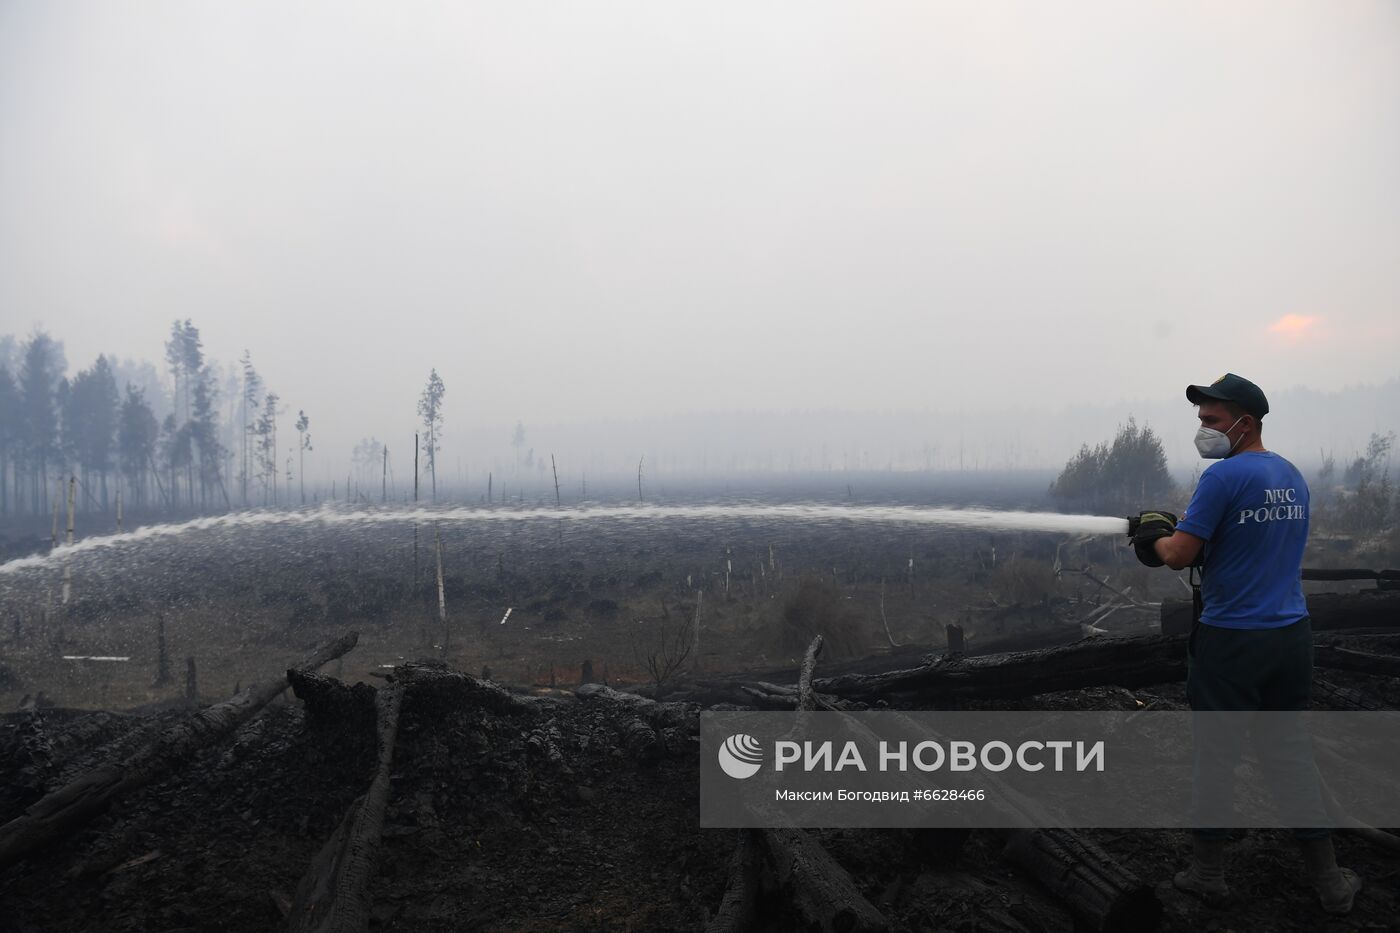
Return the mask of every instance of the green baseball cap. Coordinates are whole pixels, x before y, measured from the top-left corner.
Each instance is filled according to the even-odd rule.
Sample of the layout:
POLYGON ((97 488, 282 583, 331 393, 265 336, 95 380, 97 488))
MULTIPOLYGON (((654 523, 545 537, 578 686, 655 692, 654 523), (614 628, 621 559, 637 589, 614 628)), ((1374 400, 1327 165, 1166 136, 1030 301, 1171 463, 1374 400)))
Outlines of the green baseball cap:
POLYGON ((1193 404, 1198 405, 1206 401, 1224 401, 1236 403, 1246 412, 1261 420, 1269 411, 1269 405, 1263 392, 1255 383, 1233 373, 1226 373, 1207 386, 1197 385, 1189 385, 1186 389, 1186 398, 1193 404))

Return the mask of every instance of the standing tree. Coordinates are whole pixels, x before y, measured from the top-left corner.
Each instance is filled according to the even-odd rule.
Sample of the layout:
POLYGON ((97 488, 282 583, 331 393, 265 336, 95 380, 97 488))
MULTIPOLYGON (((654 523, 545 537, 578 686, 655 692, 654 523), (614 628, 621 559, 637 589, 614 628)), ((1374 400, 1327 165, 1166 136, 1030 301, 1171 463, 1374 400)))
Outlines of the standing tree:
POLYGON ((268 494, 270 489, 272 505, 277 505, 277 477, 278 471, 276 437, 279 395, 269 392, 264 396, 262 412, 256 424, 258 462, 264 493, 263 497, 264 505, 268 504, 268 494))
MULTIPOLYGON (((172 472, 172 488, 178 473, 183 471, 185 478, 185 493, 187 504, 194 505, 197 438, 191 422, 194 405, 194 383, 203 377, 203 354, 198 331, 189 319, 183 321, 176 319, 172 324, 169 338, 165 344, 165 360, 172 379, 173 423, 168 426, 169 442, 168 450, 175 456, 168 465, 172 472)), ((200 485, 203 499, 204 484, 200 485)))
POLYGON ((216 488, 221 492, 226 508, 231 505, 220 473, 224 450, 218 438, 217 397, 217 385, 211 380, 207 367, 200 370, 193 383, 193 406, 188 428, 193 449, 198 458, 201 505, 207 505, 208 498, 216 488))
POLYGON ((55 464, 59 456, 59 428, 57 400, 59 388, 66 365, 61 345, 42 331, 36 331, 22 347, 18 385, 21 409, 20 430, 23 455, 29 470, 31 511, 42 514, 48 511, 49 468, 55 464))
POLYGON ((18 488, 17 453, 20 440, 21 404, 19 392, 7 366, 0 364, 0 514, 5 514, 12 508, 18 511, 18 488), (11 481, 15 482, 15 496, 11 497, 9 487, 11 481))
POLYGON ((102 508, 107 509, 109 496, 107 480, 111 464, 117 426, 117 412, 120 401, 114 377, 106 357, 100 355, 92 368, 80 372, 72 381, 65 399, 64 418, 65 447, 71 452, 81 472, 84 489, 91 489, 94 475, 99 480, 102 508))
POLYGON ((383 467, 385 455, 384 451, 385 446, 374 437, 361 439, 352 450, 352 464, 355 481, 367 487, 371 485, 374 474, 383 467))
POLYGON ((434 368, 418 403, 418 412, 427 431, 427 439, 426 450, 430 475, 433 501, 436 502, 436 457, 440 447, 439 441, 443 422, 443 400, 446 387, 434 368))
POLYGON ((159 434, 159 425, 141 390, 128 383, 118 418, 117 447, 120 469, 130 489, 133 503, 143 505, 147 502, 147 472, 154 458, 155 445, 159 434))
POLYGON ((1139 427, 1130 416, 1126 424, 1120 426, 1111 444, 1102 443, 1093 448, 1086 445, 1070 460, 1050 488, 1051 495, 1077 506, 1120 512, 1168 504, 1177 491, 1167 469, 1165 454, 1160 440, 1150 427, 1139 427))
POLYGON ((1365 453, 1357 456, 1344 472, 1345 492, 1339 504, 1338 518, 1340 529, 1352 534, 1369 534, 1378 539, 1386 536, 1391 528, 1393 511, 1392 494, 1393 488, 1389 474, 1390 455, 1396 439, 1394 432, 1381 433, 1371 433, 1365 453))
POLYGON ((242 429, 243 435, 241 476, 242 498, 244 506, 248 505, 248 486, 252 475, 254 462, 254 437, 257 436, 255 415, 261 403, 262 381, 252 364, 249 352, 246 348, 240 361, 243 380, 242 403, 242 429))
POLYGON ((181 455, 180 465, 185 469, 187 503, 193 505, 197 477, 201 507, 207 506, 211 491, 216 488, 222 491, 227 505, 227 492, 224 488, 219 464, 224 451, 218 437, 217 406, 217 383, 214 374, 206 363, 199 331, 190 319, 173 322, 170 337, 165 346, 167 363, 174 382, 175 435, 181 436, 175 446, 181 455))
POLYGON ((186 351, 183 324, 179 319, 172 322, 170 335, 165 344, 165 361, 173 382, 172 395, 172 410, 175 431, 186 419, 187 403, 182 380, 185 370, 186 351))
POLYGON ((299 409, 295 427, 299 435, 299 454, 298 477, 301 504, 305 505, 304 484, 304 453, 312 449, 311 438, 309 434, 309 420, 304 411, 299 409))
POLYGON ((173 411, 165 417, 162 423, 157 447, 160 453, 162 471, 165 473, 168 484, 163 490, 163 497, 168 508, 176 508, 180 503, 180 495, 178 485, 179 472, 189 458, 189 434, 178 427, 176 415, 173 411))

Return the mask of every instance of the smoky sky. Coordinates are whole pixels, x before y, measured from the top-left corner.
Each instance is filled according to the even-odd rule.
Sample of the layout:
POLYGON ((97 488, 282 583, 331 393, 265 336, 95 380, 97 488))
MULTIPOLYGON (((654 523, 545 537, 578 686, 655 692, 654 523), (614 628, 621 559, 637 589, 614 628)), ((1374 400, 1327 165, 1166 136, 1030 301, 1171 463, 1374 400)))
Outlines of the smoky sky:
POLYGON ((1394 3, 621 3, 57 3, 0 2, 0 333, 52 332, 76 369, 102 353, 159 361, 172 319, 192 318, 211 356, 231 365, 246 347, 270 387, 310 415, 327 457, 343 462, 356 438, 411 433, 418 394, 434 366, 447 384, 445 444, 502 425, 588 423, 730 411, 958 412, 1029 411, 1174 403, 1184 385, 1234 370, 1277 392, 1296 386, 1325 392, 1394 378, 1400 328, 1400 9, 1394 3))

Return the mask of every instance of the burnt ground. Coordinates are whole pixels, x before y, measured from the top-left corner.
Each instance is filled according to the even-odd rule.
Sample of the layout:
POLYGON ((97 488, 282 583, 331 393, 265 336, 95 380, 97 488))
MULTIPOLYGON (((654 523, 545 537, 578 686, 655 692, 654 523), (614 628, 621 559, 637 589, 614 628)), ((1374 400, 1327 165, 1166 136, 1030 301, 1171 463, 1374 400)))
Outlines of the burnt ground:
MULTIPOLYGON (((444 528, 449 639, 435 621, 435 594, 418 579, 407 533, 388 552, 377 538, 250 540, 231 553, 191 547, 124 558, 116 568, 75 568, 75 601, 62 611, 53 605, 54 578, 0 592, 0 710, 42 693, 51 707, 0 714, 0 822, 95 763, 122 757, 184 714, 183 658, 198 658, 197 701, 208 704, 280 669, 324 636, 352 627, 362 631, 359 648, 323 672, 372 685, 385 664, 429 654, 473 675, 489 665, 495 680, 559 698, 544 720, 405 703, 395 754, 389 810, 373 893, 375 930, 699 930, 720 903, 736 834, 698 828, 698 748, 689 735, 668 735, 663 753, 640 759, 619 742, 616 711, 571 694, 583 659, 621 683, 644 683, 637 632, 676 631, 705 589, 701 666, 707 675, 788 667, 816 627, 829 634, 830 666, 880 649, 879 594, 895 639, 923 644, 863 662, 866 671, 910 666, 920 650, 938 650, 944 622, 964 624, 970 647, 1074 623, 1105 596, 1085 579, 1047 574, 1057 543, 1047 536, 920 535, 901 529, 691 528, 639 535, 620 529, 574 533, 545 527, 542 534, 504 528, 472 532, 444 528), (156 687, 156 619, 165 617, 173 680, 156 687), (62 653, 129 654, 131 662, 104 667, 61 660, 62 653), (540 753, 540 732, 562 751, 558 761, 540 753), (808 613, 794 631, 789 607, 808 613)), ((0 931, 285 929, 283 913, 313 858, 370 779, 376 756, 371 728, 312 722, 291 692, 163 781, 136 792, 71 837, 0 873, 0 931)), ((1052 895, 1001 856, 997 834, 977 831, 956 851, 939 835, 895 830, 817 832, 824 845, 899 930, 1071 930, 1074 919, 1052 895)), ((1400 859, 1341 834, 1338 855, 1368 881, 1351 917, 1327 918, 1302 883, 1300 862, 1285 833, 1240 832, 1229 850, 1235 903, 1213 910, 1171 888, 1169 878, 1185 862, 1190 840, 1179 832, 1093 831, 1085 834, 1157 890, 1162 930, 1279 931, 1400 929, 1395 879, 1400 859)), ((1135 708, 1138 702, 1185 705, 1180 684, 1131 691, 1111 688, 1041 696, 1024 705, 1079 709, 1135 708)), ((1112 547, 1064 553, 1147 599, 1181 593, 1169 575, 1150 576, 1112 547)), ((1327 675, 1393 709, 1400 705, 1398 685, 1362 675, 1327 675)), ((796 929, 796 919, 777 900, 767 905, 763 929, 796 929)), ((1153 619, 1124 611, 1104 627, 1145 632, 1153 619)))
MULTIPOLYGON (((644 758, 628 752, 617 736, 618 711, 605 701, 562 698, 543 715, 497 715, 479 709, 435 706, 408 696, 401 721, 378 875, 373 884, 374 930, 700 930, 721 899, 735 832, 698 829, 698 745, 683 728, 669 731, 662 751, 644 758), (563 754, 554 763, 540 751, 539 737, 550 739, 563 754)), ((300 700, 277 700, 227 742, 204 751, 183 770, 134 794, 79 832, 0 875, 0 899, 8 931, 268 930, 285 926, 284 912, 312 858, 368 782, 375 762, 373 729, 309 721, 300 700)), ((1073 930, 1071 915, 1037 883, 1000 857, 997 834, 979 830, 956 853, 930 833, 894 830, 818 832, 818 837, 899 930, 1073 930)), ((1094 831, 1085 834, 1155 888, 1163 908, 1161 930, 1305 931, 1400 928, 1400 905, 1394 892, 1397 860, 1342 834, 1338 856, 1368 880, 1353 915, 1338 920, 1322 913, 1301 881, 1301 864, 1283 832, 1239 832, 1230 850, 1234 905, 1215 910, 1173 890, 1167 880, 1186 858, 1188 838, 1180 832, 1094 831)), ((128 749, 184 712, 130 716, 57 710, 5 714, 0 724, 6 820, 45 785, 128 749), (67 763, 32 754, 38 730, 67 752, 67 763)), ((1029 706, 1108 709, 1183 701, 1180 685, 1134 691, 1108 688, 1042 696, 1029 706)), ((764 929, 800 928, 776 901, 765 915, 764 929)), ((1350 684, 1380 695, 1392 685, 1354 676, 1350 684)))

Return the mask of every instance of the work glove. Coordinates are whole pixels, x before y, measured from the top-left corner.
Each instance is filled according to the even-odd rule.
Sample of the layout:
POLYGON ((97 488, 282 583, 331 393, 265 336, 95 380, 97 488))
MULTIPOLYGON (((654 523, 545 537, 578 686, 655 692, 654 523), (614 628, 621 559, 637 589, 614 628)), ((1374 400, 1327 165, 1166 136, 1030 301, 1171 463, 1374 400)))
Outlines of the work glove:
POLYGON ((1173 513, 1162 511, 1143 511, 1138 516, 1129 518, 1129 535, 1137 557, 1142 564, 1151 567, 1163 566, 1164 562, 1155 553, 1155 541, 1161 538, 1168 537, 1174 533, 1177 519, 1173 513))

